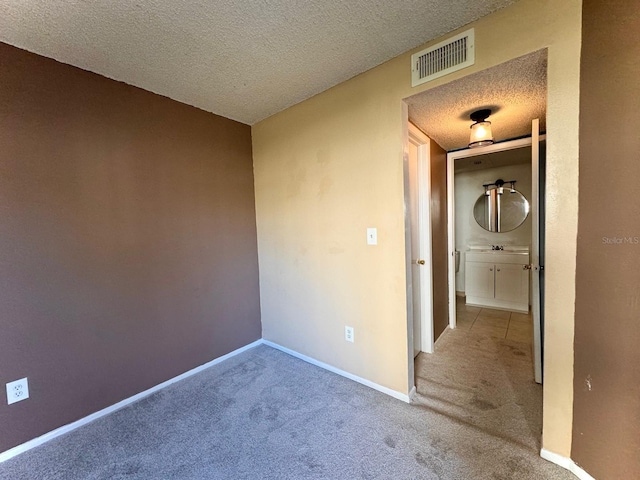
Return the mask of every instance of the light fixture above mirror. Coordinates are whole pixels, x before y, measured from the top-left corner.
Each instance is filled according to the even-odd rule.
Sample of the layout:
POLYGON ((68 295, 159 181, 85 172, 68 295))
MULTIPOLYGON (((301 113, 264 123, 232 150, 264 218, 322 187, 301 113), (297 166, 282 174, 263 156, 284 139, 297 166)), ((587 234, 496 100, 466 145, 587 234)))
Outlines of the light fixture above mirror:
POLYGON ((505 183, 509 183, 510 187, 509 189, 510 193, 516 193, 515 186, 516 180, 505 181, 501 179, 498 179, 493 183, 482 184, 485 190, 484 194, 487 196, 490 196, 490 190, 495 188, 498 195, 502 195, 504 191, 504 187, 505 183))
POLYGON ((470 135, 469 148, 479 147, 493 144, 494 142, 491 126, 491 122, 486 119, 491 115, 492 111, 489 109, 482 109, 471 113, 470 118, 474 123, 470 127, 471 130, 470 135))

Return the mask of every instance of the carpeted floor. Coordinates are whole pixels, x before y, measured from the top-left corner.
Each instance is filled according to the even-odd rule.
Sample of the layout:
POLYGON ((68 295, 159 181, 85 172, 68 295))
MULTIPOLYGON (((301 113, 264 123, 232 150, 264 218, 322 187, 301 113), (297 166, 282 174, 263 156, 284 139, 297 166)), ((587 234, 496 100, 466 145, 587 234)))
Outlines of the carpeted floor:
POLYGON ((510 480, 576 479, 571 474, 537 457, 541 415, 541 388, 530 381, 530 356, 526 345, 474 335, 461 330, 447 332, 438 343, 436 355, 421 354, 416 361, 419 396, 411 406, 366 387, 303 362, 264 345, 256 347, 113 414, 12 459, 0 465, 0 478, 10 480, 105 479, 465 479, 510 480))

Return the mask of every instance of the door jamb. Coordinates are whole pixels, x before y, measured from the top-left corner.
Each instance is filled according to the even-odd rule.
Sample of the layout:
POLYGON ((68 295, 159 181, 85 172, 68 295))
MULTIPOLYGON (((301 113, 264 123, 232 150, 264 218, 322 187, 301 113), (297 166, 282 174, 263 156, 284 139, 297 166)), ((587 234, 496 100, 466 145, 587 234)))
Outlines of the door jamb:
POLYGON ((409 138, 408 127, 409 123, 408 116, 408 104, 404 101, 401 102, 402 134, 402 156, 404 196, 403 200, 404 212, 405 257, 405 284, 407 289, 406 294, 406 310, 407 316, 406 320, 407 336, 407 377, 408 394, 410 398, 415 392, 415 368, 413 351, 414 347, 413 334, 413 305, 411 263, 411 228, 409 186, 409 157, 408 153, 409 138))
POLYGON ((431 139, 410 122, 408 126, 409 142, 416 146, 418 151, 417 165, 418 185, 419 189, 418 194, 419 242, 420 258, 426 261, 420 269, 421 303, 421 315, 420 324, 421 328, 420 351, 427 353, 433 353, 434 347, 433 302, 432 261, 431 218, 430 203, 431 193, 430 156, 429 151, 431 139))

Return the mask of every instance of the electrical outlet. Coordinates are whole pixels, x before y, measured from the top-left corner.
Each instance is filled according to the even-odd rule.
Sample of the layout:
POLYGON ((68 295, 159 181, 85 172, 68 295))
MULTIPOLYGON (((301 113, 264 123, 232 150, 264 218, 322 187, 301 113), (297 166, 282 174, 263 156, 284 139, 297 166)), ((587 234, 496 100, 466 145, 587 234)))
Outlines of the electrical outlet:
POLYGON ((345 340, 352 343, 354 342, 354 328, 349 326, 345 326, 345 340))
POLYGON ((12 404, 29 398, 28 381, 26 377, 19 380, 7 383, 6 386, 7 400, 8 404, 12 404))

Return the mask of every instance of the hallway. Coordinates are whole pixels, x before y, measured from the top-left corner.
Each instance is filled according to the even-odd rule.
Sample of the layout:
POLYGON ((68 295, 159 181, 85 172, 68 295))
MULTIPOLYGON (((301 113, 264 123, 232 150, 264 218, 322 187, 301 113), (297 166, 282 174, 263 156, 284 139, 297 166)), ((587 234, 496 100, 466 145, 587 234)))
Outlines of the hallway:
MULTIPOLYGON (((459 328, 453 330, 447 329, 437 343, 434 354, 421 353, 415 360, 417 394, 415 404, 448 418, 463 435, 456 435, 457 441, 468 445, 456 447, 468 451, 469 457, 495 456, 495 462, 505 462, 505 451, 510 451, 506 461, 509 476, 493 478, 574 478, 570 473, 550 468, 551 476, 545 476, 540 470, 533 472, 546 462, 538 458, 542 425, 542 387, 534 382, 532 357, 526 316, 502 311, 503 318, 480 315, 480 308, 468 307, 467 313, 461 308, 458 315, 459 328), (510 328, 513 336, 524 341, 517 341, 507 338, 510 328)), ((451 436, 450 431, 442 436, 451 436)))

